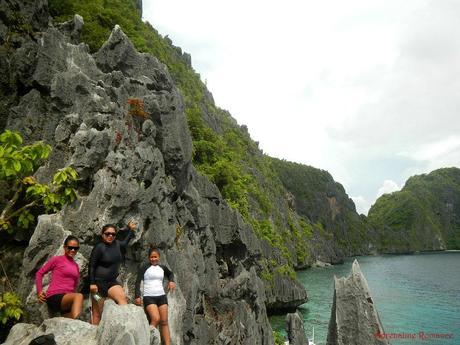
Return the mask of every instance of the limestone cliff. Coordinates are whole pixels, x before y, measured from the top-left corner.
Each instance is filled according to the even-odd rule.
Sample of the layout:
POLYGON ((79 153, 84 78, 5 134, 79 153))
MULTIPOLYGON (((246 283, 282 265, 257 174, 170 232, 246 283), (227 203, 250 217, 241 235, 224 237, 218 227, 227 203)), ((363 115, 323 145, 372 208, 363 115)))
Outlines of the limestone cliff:
POLYGON ((313 224, 313 235, 311 247, 313 256, 318 260, 336 263, 343 261, 344 257, 355 255, 369 254, 373 240, 369 235, 369 227, 365 216, 358 215, 353 201, 347 194, 342 185, 334 180, 332 176, 326 171, 298 163, 272 158, 272 164, 284 186, 292 195, 292 208, 300 215, 313 224))
POLYGON ((377 231, 379 251, 393 253, 405 253, 417 251, 460 249, 460 168, 446 168, 436 170, 428 174, 414 176, 408 179, 402 190, 391 194, 386 194, 380 197, 371 208, 369 212, 369 220, 377 231))

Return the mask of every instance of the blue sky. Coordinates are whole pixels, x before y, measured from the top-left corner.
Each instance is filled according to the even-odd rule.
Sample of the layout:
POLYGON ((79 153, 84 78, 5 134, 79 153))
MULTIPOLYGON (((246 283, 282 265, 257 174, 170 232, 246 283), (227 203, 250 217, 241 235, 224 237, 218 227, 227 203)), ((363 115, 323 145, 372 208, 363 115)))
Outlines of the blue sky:
POLYGON ((394 0, 324 0, 251 1, 171 0, 167 1, 143 0, 143 15, 163 36, 168 35, 176 45, 192 55, 192 65, 206 83, 218 106, 229 111, 238 123, 247 125, 251 136, 267 154, 328 170, 354 200, 358 211, 365 214, 379 195, 400 189, 410 175, 429 172, 440 167, 460 166, 460 20, 460 1, 394 0))

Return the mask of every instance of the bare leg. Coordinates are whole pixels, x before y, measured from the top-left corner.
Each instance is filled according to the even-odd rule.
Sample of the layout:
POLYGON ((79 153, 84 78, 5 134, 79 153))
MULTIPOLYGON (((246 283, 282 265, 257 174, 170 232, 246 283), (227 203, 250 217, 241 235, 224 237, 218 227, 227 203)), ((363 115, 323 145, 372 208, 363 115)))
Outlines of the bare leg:
POLYGON ((123 289, 120 285, 114 285, 116 286, 112 286, 108 291, 108 297, 112 299, 119 305, 126 305, 127 303, 127 301, 125 293, 123 289))
POLYGON ((160 318, 160 331, 163 342, 164 345, 170 345, 170 335, 168 323, 168 304, 164 304, 159 307, 158 307, 160 318))
POLYGON ((146 311, 150 319, 150 325, 156 327, 160 321, 160 317, 159 310, 156 304, 151 304, 146 307, 146 311))
POLYGON ((63 296, 63 297, 61 301, 61 310, 71 310, 67 313, 63 314, 63 316, 68 318, 75 319, 81 314, 83 302, 83 295, 80 293, 68 293, 63 296))

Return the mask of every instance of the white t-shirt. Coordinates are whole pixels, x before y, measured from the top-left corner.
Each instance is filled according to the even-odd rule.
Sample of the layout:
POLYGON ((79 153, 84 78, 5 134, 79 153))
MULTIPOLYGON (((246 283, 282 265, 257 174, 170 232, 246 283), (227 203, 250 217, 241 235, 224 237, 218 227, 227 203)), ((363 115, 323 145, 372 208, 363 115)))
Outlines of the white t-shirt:
POLYGON ((144 291, 143 296, 158 296, 165 295, 165 292, 163 286, 164 272, 163 268, 158 265, 152 265, 144 272, 144 291))

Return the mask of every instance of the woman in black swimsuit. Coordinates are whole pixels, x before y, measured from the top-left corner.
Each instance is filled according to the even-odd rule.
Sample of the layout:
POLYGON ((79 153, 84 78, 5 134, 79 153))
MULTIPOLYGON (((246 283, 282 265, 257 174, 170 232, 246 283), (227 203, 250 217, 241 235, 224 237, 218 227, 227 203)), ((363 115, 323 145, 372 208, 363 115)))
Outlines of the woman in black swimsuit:
MULTIPOLYGON (((117 230, 115 226, 111 224, 104 225, 101 231, 102 241, 93 248, 90 258, 89 267, 90 291, 93 295, 97 293, 101 297, 108 297, 114 300, 117 304, 122 305, 127 304, 126 295, 120 283, 117 279, 120 265, 123 260, 123 256, 121 249, 125 248, 132 237, 134 237, 134 232, 137 223, 129 222, 127 227, 130 231, 124 241, 116 240, 117 230)), ((103 299, 100 303, 94 298, 92 298, 92 324, 98 325, 100 321, 103 308, 103 299)))

